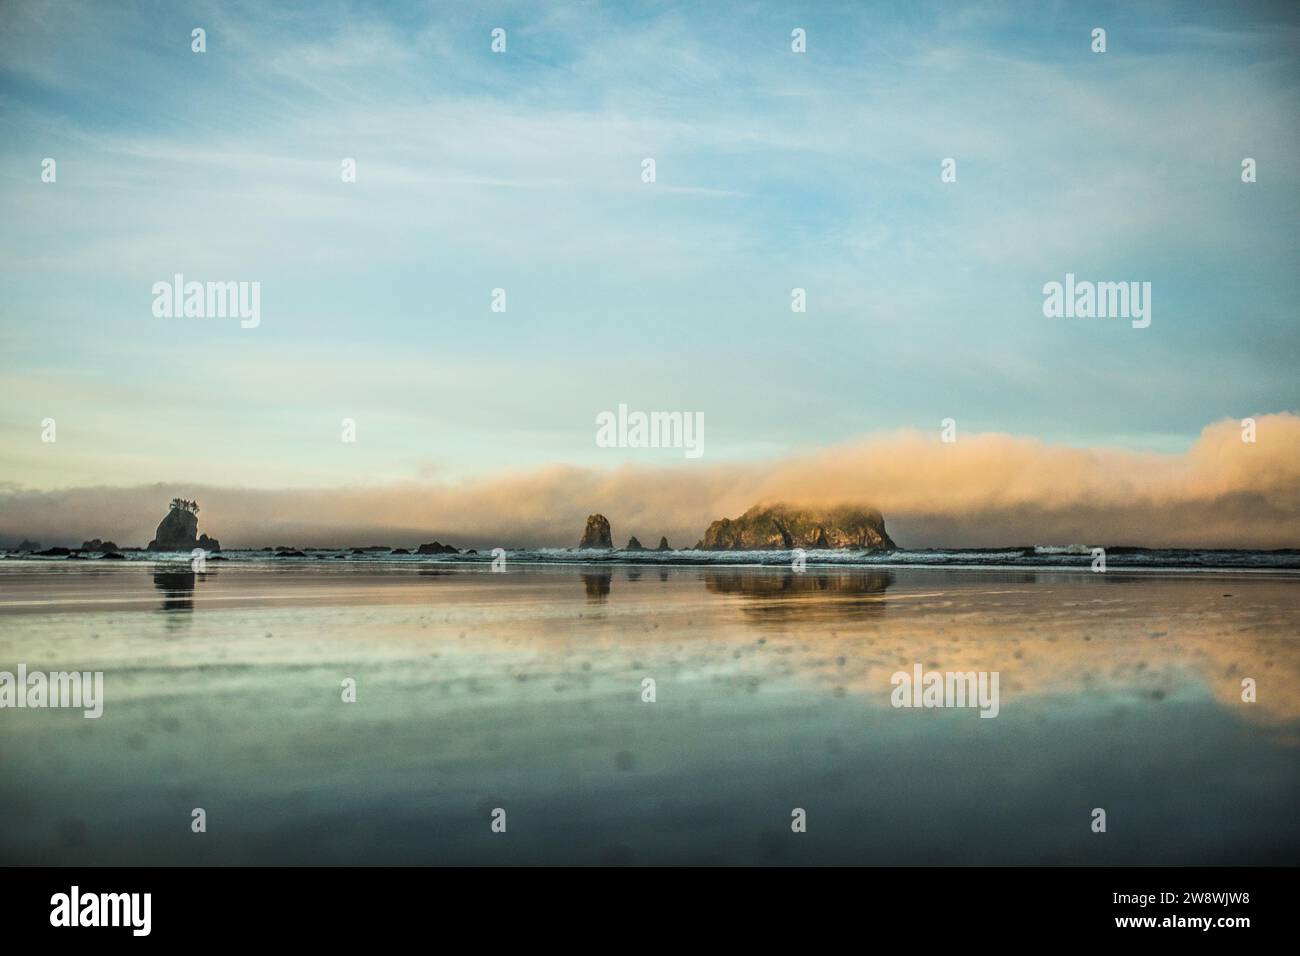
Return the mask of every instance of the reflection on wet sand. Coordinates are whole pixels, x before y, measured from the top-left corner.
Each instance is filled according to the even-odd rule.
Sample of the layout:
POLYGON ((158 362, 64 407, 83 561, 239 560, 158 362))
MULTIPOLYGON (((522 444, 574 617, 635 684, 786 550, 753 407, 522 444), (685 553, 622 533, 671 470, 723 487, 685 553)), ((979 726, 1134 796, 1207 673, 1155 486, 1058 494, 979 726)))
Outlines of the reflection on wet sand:
MULTIPOLYGON (((675 585, 699 578, 706 594, 733 600, 701 608, 677 587, 655 597, 654 626, 634 626, 625 618, 587 620, 584 645, 607 650, 657 644, 667 631, 691 651, 700 667, 713 657, 729 657, 754 680, 787 679, 837 695, 851 692, 873 706, 888 707, 893 673, 921 664, 928 671, 999 671, 1005 706, 1041 708, 1062 700, 1099 707, 1156 706, 1203 692, 1243 720, 1282 727, 1300 720, 1300 649, 1294 639, 1300 617, 1300 581, 1257 578, 1224 583, 1204 577, 1131 577, 1119 588, 1120 577, 1083 574, 898 572, 864 571, 820 573, 742 569, 676 572, 675 585), (1242 701, 1242 678, 1253 677, 1260 689, 1254 702, 1242 701), (1254 600, 1232 603, 1231 585, 1254 600), (908 586, 895 589, 900 574, 908 586)), ((608 572, 582 573, 588 602, 635 606, 645 596, 632 589, 610 596, 608 572)), ((568 638, 556 638, 555 654, 568 651, 568 638)))
POLYGON ((557 670, 565 670, 576 626, 586 647, 653 657, 669 642, 702 668, 721 658, 758 681, 789 680, 827 693, 855 693, 874 705, 887 707, 892 674, 920 662, 926 670, 999 671, 1007 707, 1048 699, 1159 706, 1198 689, 1246 721, 1283 725, 1300 720, 1300 580, 1293 576, 1185 574, 1181 575, 923 571, 659 568, 656 573, 621 571, 616 589, 610 567, 579 571, 582 590, 572 593, 573 569, 523 568, 496 575, 480 568, 358 569, 319 564, 233 566, 198 576, 186 565, 13 568, 4 579, 2 611, 33 614, 150 607, 184 617, 242 608, 275 607, 301 614, 326 608, 447 606, 461 620, 457 631, 552 656, 557 670), (564 618, 572 601, 603 606, 610 614, 583 616, 578 608, 560 637, 546 622, 564 618), (497 605, 514 607, 508 628, 494 623, 497 605), (1242 680, 1256 682, 1256 702, 1242 701, 1242 680), (144 579, 161 599, 145 603, 138 584, 144 579))
POLYGON ((584 583, 586 596, 589 603, 604 603, 608 598, 611 589, 612 571, 583 572, 581 576, 584 583))
POLYGON ((892 600, 884 596, 895 580, 892 574, 707 573, 704 582, 711 593, 743 595, 740 612, 757 626, 785 637, 768 636, 768 645, 781 654, 785 672, 798 680, 858 694, 877 706, 888 706, 892 674, 921 663, 925 670, 1000 672, 1005 706, 1043 707, 1049 700, 1093 701, 1099 706, 1152 705, 1202 690, 1244 720, 1285 726, 1300 719, 1300 647, 1295 643, 1300 584, 1289 580, 1232 582, 1250 603, 1233 607, 1230 586, 1213 580, 1012 573, 932 577, 937 589, 909 588, 892 600), (1260 689, 1254 701, 1243 700, 1243 678, 1250 677, 1260 689), (889 619, 863 616, 862 611, 889 607, 889 619), (858 602, 833 600, 844 594, 880 599, 858 602), (802 608, 797 597, 828 597, 802 608))
POLYGON ((764 597, 831 593, 838 595, 883 595, 894 580, 892 573, 879 571, 853 571, 845 573, 779 572, 738 570, 721 572, 706 572, 704 578, 707 590, 724 594, 740 594, 751 597, 764 597))
POLYGON ((95 722, 30 710, 6 714, 0 748, 0 863, 370 863, 597 862, 611 855, 634 862, 971 863, 1295 863, 1300 843, 1294 808, 1300 796, 1300 578, 1285 575, 1129 574, 684 568, 554 568, 375 569, 312 561, 281 567, 230 564, 200 576, 181 566, 0 566, 0 660, 105 671, 105 711, 95 722), (983 720, 972 710, 903 710, 890 707, 893 672, 925 669, 1000 673, 1000 716, 983 720), (225 809, 221 841, 190 840, 185 813, 201 799, 225 809), (485 841, 484 812, 509 801, 513 839, 485 841), (1105 806, 1126 823, 1102 842, 1087 828, 1089 807, 1105 806), (806 805, 816 825, 791 842, 789 807, 806 805), (362 704, 340 704, 340 679, 358 677, 362 704), (1241 700, 1242 678, 1257 680, 1257 703, 1241 700), (646 677, 658 683, 653 705, 641 698, 646 677))
POLYGON ((193 611, 196 573, 188 568, 160 566, 153 573, 153 585, 164 594, 160 609, 166 612, 193 611))
POLYGON ((804 626, 820 626, 855 614, 882 614, 887 606, 884 597, 894 578, 891 573, 883 571, 805 572, 742 569, 704 572, 704 581, 707 591, 714 594, 740 597, 745 599, 739 606, 742 613, 760 627, 785 627, 797 622, 804 626))

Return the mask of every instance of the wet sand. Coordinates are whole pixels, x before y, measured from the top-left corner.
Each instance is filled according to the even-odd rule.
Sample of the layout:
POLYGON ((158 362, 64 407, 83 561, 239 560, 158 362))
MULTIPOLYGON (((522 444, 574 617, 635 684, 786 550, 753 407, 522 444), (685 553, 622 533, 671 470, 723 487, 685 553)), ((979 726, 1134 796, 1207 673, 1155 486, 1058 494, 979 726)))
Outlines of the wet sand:
POLYGON ((480 566, 227 563, 195 576, 186 565, 0 563, 0 669, 104 671, 105 714, 95 721, 74 710, 0 709, 0 864, 498 864, 511 863, 958 864, 1298 864, 1300 851, 1300 576, 1256 573, 1077 573, 910 570, 514 566, 503 575, 480 566), (984 720, 974 708, 893 708, 891 675, 920 663, 926 670, 999 672, 1000 715, 984 720), (207 811, 207 833, 190 832, 193 808, 207 811), (1256 679, 1258 701, 1242 702, 1242 678, 1256 679), (792 809, 806 810, 807 833, 791 832, 792 809), (1095 807, 1107 810, 1107 833, 1090 830, 1095 807), (341 701, 343 679, 356 679, 356 703, 341 701), (491 832, 493 809, 506 810, 506 833, 491 832), (642 702, 643 679, 655 680, 656 701, 642 702))

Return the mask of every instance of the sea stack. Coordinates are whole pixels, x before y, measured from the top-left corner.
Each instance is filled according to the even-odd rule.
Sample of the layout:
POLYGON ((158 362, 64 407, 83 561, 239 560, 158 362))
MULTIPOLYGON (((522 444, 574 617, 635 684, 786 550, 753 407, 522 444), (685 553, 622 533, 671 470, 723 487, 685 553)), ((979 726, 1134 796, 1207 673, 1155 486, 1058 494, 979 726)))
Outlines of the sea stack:
POLYGON ((118 545, 111 541, 102 541, 98 537, 84 542, 79 550, 86 552, 101 553, 110 553, 119 551, 118 545))
POLYGON ((624 550, 633 551, 640 551, 644 549, 638 538, 632 535, 624 550))
POLYGON ((612 550, 613 546, 609 520, 601 514, 593 514, 588 517, 583 535, 578 547, 582 549, 597 549, 612 550))
POLYGON ((849 505, 826 508, 800 508, 778 503, 753 507, 736 519, 720 519, 711 524, 697 548, 708 550, 852 549, 891 550, 897 547, 886 531, 882 515, 873 509, 849 505))
POLYGON ((424 555, 431 554, 460 554, 459 549, 450 545, 445 545, 435 540, 434 542, 419 545, 416 553, 424 555))
POLYGON ((197 536, 197 513, 199 508, 196 502, 176 498, 172 500, 169 512, 158 526, 154 538, 149 544, 146 550, 155 551, 190 551, 196 548, 213 551, 221 551, 219 541, 204 534, 197 536))
POLYGON ((671 550, 667 541, 666 536, 661 536, 661 539, 657 548, 658 551, 666 551, 671 550))

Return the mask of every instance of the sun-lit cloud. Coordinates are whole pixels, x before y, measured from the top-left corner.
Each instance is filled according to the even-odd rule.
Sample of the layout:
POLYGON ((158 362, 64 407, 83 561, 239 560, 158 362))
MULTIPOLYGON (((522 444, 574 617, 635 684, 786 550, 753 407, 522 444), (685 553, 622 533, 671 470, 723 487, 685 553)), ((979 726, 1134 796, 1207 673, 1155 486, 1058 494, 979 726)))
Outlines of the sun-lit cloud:
POLYGON ((810 453, 761 462, 665 467, 625 466, 604 470, 563 465, 454 481, 409 481, 379 486, 302 489, 245 489, 190 483, 54 491, 0 490, 0 541, 27 536, 48 544, 100 537, 125 545, 146 543, 171 496, 195 498, 202 504, 201 526, 229 547, 363 545, 409 546, 436 538, 466 547, 576 546, 588 513, 607 515, 620 545, 631 534, 651 543, 664 534, 675 547, 693 546, 713 519, 735 516, 758 502, 779 501, 812 506, 850 502, 880 507, 891 534, 902 547, 970 547, 1069 543, 1193 547, 1300 547, 1300 415, 1281 412, 1256 418, 1256 442, 1243 442, 1241 422, 1224 420, 1206 427, 1189 453, 1179 455, 1068 447, 1002 434, 961 435, 954 444, 914 432, 880 435, 810 453))

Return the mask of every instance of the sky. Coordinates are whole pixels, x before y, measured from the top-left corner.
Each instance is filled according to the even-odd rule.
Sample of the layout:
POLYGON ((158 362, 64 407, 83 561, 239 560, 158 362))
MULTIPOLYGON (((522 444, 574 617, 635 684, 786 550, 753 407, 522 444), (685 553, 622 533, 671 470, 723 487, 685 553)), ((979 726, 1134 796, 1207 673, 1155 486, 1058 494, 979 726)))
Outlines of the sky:
MULTIPOLYGON (((539 476, 574 475, 609 487, 605 510, 640 516, 653 496, 614 479, 636 473, 681 489, 693 509, 677 528, 762 486, 756 477, 720 499, 713 489, 740 474, 765 475, 847 448, 890 454, 897 441, 937 441, 946 417, 973 448, 1031 447, 1191 470, 1221 423, 1298 411, 1300 16, 1287 4, 656 4, 502 3, 120 4, 3 2, 0 10, 0 535, 20 533, 54 503, 123 488, 230 502, 209 520, 247 527, 257 500, 317 500, 327 512, 358 495, 442 502, 454 489, 551 487, 539 476), (703 414, 704 455, 688 461, 678 449, 599 448, 595 416, 616 406, 703 414), (1065 277, 1152 283, 1152 322, 1044 317, 1042 286, 1065 277), (194 280, 260 282, 261 321, 154 316, 152 285, 179 272, 194 280), (807 312, 791 312, 791 289, 806 289, 807 312), (791 52, 792 29, 806 30, 807 53, 791 52), (956 159, 957 182, 941 182, 941 161, 956 159), (356 159, 356 183, 340 180, 342 159, 356 159), (1241 182, 1244 157, 1257 161, 1257 182, 1241 182), (342 418, 356 421, 356 442, 340 441, 342 418), (1106 53, 1091 51, 1093 28, 1106 29, 1106 53), (491 52, 491 30, 506 30, 506 52, 491 52), (44 158, 57 160, 57 181, 41 182, 44 158), (193 28, 206 30, 206 53, 191 51, 193 28), (506 312, 490 309, 495 288, 507 290, 506 312), (656 160, 656 182, 641 181, 645 157, 656 160)), ((918 540, 998 538, 1009 526, 925 525, 953 494, 903 513, 918 540)), ((349 527, 491 535, 446 513, 423 513, 418 525, 379 514, 349 527)), ((122 497, 102 521, 146 537, 159 516, 122 497)), ((1250 543, 1299 536, 1300 518, 1284 507, 1250 543)), ((836 494, 890 502, 893 488, 846 476, 836 494)), ((596 510, 598 503, 546 500, 551 512, 596 510)), ((1296 440, 1285 416, 1259 440, 1296 440)), ((1300 456, 1300 443, 1266 450, 1277 462, 1300 456)), ((1181 522, 1173 515, 1149 539, 1168 539, 1181 522)), ((530 536, 561 533, 535 514, 530 536)))

